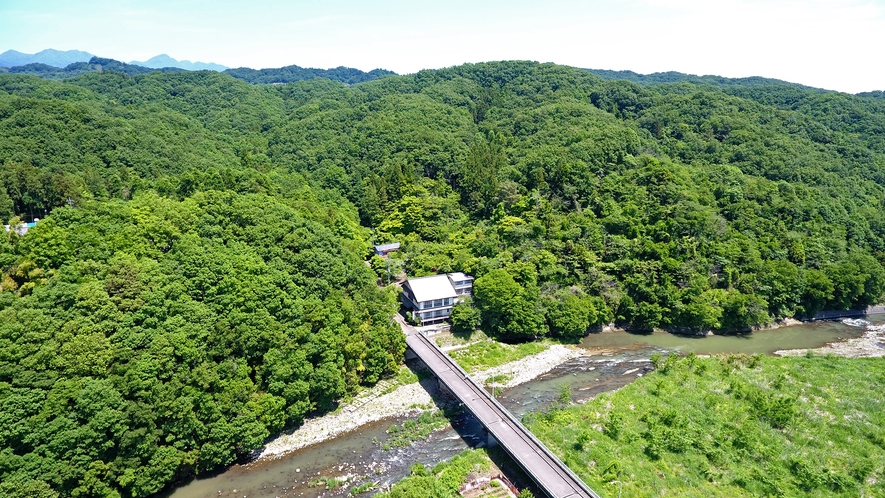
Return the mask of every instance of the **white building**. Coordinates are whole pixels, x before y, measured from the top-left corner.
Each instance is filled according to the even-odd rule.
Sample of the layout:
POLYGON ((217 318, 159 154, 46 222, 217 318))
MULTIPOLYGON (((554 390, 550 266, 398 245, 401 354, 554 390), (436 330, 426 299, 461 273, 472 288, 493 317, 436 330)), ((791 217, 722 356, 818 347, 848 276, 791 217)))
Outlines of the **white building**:
MULTIPOLYGON (((16 233, 20 236, 24 236, 28 231, 29 229, 34 227, 40 219, 35 217, 33 222, 25 223, 18 224, 15 229, 16 233)), ((6 232, 10 232, 13 228, 9 225, 4 225, 6 232)))
POLYGON ((461 296, 464 295, 472 295, 473 282, 474 278, 459 272, 448 274, 447 275, 453 286, 457 295, 461 296))
POLYGON ((472 295, 473 278, 462 273, 453 273, 408 279, 403 286, 403 301, 406 308, 411 311, 422 326, 446 320, 450 315, 455 302, 459 301, 463 295, 472 295))

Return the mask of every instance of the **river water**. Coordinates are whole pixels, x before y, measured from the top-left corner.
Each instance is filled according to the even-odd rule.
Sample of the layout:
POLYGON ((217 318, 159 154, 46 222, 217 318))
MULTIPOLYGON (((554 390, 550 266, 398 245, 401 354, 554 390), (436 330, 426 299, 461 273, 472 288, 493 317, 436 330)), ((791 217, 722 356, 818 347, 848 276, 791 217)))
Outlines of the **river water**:
MULTIPOLYGON (((371 481, 383 489, 406 476, 412 463, 419 462, 430 467, 467 449, 482 444, 481 427, 466 414, 452 420, 452 426, 408 447, 383 450, 382 446, 388 437, 386 431, 392 424, 401 424, 404 419, 391 419, 362 426, 358 430, 291 453, 281 458, 234 466, 216 475, 191 480, 157 496, 165 498, 247 497, 252 498, 349 496, 348 491, 352 486, 371 481), (328 491, 323 487, 310 487, 308 483, 319 478, 338 478, 350 476, 351 484, 328 491)), ((649 358, 652 353, 673 351, 702 354, 725 353, 768 354, 780 349, 805 349, 861 335, 865 329, 860 321, 810 323, 738 336, 687 337, 667 333, 637 334, 622 332, 591 334, 581 343, 591 354, 570 361, 532 381, 508 390, 497 396, 498 400, 518 417, 548 407, 560 393, 562 384, 568 384, 574 401, 579 402, 627 384, 650 369, 649 358)), ((885 324, 885 315, 873 315, 866 320, 874 324, 885 324)))
MULTIPOLYGON (((836 321, 808 323, 769 330, 763 330, 741 335, 684 336, 661 332, 644 334, 620 332, 591 334, 582 341, 582 346, 589 348, 622 348, 653 347, 686 353, 693 352, 698 354, 733 353, 758 354, 770 354, 779 350, 816 348, 828 343, 860 336, 864 330, 860 327, 852 326, 836 321)), ((885 315, 871 315, 865 320, 871 323, 885 323, 885 315)))

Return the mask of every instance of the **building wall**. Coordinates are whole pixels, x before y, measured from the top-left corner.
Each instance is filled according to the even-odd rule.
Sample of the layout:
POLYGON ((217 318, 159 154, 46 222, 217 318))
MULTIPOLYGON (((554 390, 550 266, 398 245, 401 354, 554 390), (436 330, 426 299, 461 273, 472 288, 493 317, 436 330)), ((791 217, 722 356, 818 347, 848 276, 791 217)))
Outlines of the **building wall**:
POLYGON ((449 307, 453 306, 453 298, 445 298, 443 299, 429 301, 419 302, 419 309, 424 310, 436 308, 449 307))

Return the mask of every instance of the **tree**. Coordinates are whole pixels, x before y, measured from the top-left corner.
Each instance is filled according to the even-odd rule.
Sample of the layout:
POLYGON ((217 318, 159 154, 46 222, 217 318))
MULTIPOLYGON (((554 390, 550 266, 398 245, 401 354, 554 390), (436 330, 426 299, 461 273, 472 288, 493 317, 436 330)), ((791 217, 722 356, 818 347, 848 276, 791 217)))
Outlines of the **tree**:
POLYGON ((524 339, 545 335, 546 329, 542 314, 539 310, 537 288, 530 284, 525 287, 516 282, 511 274, 506 269, 495 269, 474 281, 474 294, 477 306, 481 311, 483 329, 493 334, 497 334, 507 339, 524 339))
POLYGON ((547 322, 552 335, 572 340, 578 340, 584 336, 591 324, 596 323, 597 319, 597 312, 591 297, 583 294, 578 294, 569 291, 565 291, 547 299, 546 310, 547 322))
POLYGON ((832 301, 835 288, 833 283, 824 271, 813 269, 809 269, 804 272, 804 292, 802 298, 802 304, 804 309, 803 316, 808 318, 812 318, 819 312, 824 310, 828 302, 832 301))
POLYGON ((492 134, 488 137, 478 134, 474 138, 470 148, 466 162, 459 168, 456 182, 464 203, 469 211, 482 216, 488 215, 494 206, 498 190, 498 173, 506 164, 506 157, 503 150, 503 137, 499 134, 492 134))
POLYGON ((473 305, 472 299, 468 296, 455 304, 451 312, 452 330, 455 332, 467 333, 472 332, 481 324, 481 311, 473 305))

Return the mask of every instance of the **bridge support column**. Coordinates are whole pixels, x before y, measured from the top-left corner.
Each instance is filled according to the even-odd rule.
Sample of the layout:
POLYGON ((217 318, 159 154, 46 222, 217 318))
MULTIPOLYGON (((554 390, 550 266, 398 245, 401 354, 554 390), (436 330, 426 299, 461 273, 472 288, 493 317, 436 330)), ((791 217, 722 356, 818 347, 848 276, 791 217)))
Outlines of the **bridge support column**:
POLYGON ((447 385, 438 378, 436 377, 438 390, 440 394, 448 398, 454 399, 458 399, 454 392, 451 391, 447 385))
POLYGON ((486 446, 490 448, 498 445, 498 442, 489 430, 485 430, 486 442, 486 446))

